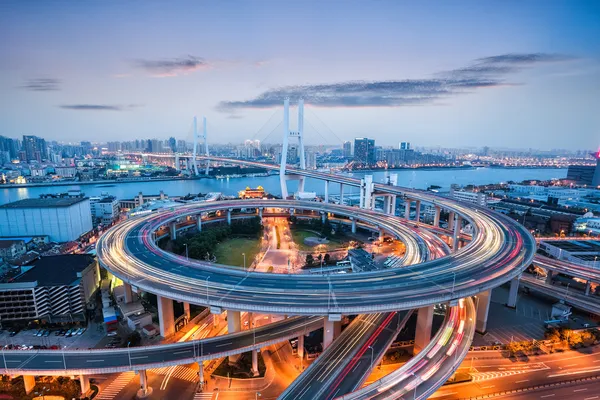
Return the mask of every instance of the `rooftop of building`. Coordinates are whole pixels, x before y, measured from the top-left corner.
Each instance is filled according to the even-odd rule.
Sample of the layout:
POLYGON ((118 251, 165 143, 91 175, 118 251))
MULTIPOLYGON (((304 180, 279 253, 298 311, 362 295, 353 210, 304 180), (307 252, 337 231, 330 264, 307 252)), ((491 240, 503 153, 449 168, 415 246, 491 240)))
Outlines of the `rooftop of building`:
POLYGON ((28 282, 37 281, 40 286, 58 286, 71 284, 79 279, 78 274, 87 268, 94 260, 94 256, 87 254, 68 254, 46 257, 42 257, 29 269, 15 278, 12 282, 28 282))
POLYGON ((0 206, 0 208, 9 209, 36 208, 48 208, 69 207, 81 202, 82 202, 88 199, 84 197, 66 197, 62 198, 35 198, 25 199, 5 204, 0 206))
POLYGON ((26 242, 22 239, 4 239, 0 238, 0 249, 5 249, 9 248, 14 244, 24 243, 26 242))
POLYGON ((591 240, 572 241, 568 240, 562 241, 556 241, 546 242, 546 245, 551 245, 559 248, 565 251, 578 253, 582 252, 589 253, 595 253, 600 254, 600 242, 591 240))

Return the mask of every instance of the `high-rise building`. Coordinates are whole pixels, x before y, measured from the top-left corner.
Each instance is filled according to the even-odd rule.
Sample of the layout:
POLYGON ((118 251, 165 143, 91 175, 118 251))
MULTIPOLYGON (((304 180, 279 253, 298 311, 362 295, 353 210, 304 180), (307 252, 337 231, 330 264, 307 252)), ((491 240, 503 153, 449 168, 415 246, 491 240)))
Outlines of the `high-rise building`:
POLYGON ((355 138, 354 147, 354 161, 368 165, 372 165, 376 163, 375 150, 375 143, 374 139, 362 138, 355 138))
POLYGON ((176 140, 174 137, 170 137, 168 140, 168 145, 172 152, 177 152, 177 149, 176 140))
POLYGON ((587 185, 595 187, 600 187, 600 152, 592 154, 596 159, 596 166, 584 166, 572 165, 568 167, 567 176, 566 180, 571 180, 580 185, 587 185))
POLYGON ((14 159, 18 157, 19 148, 17 140, 11 138, 3 137, 5 136, 0 136, 0 152, 8 153, 7 154, 9 159, 14 159))
POLYGON ((343 157, 347 159, 351 159, 352 157, 352 146, 350 141, 345 141, 343 144, 343 157))
POLYGON ((311 150, 310 151, 306 151, 305 155, 306 159, 306 168, 309 169, 316 169, 317 167, 316 156, 316 152, 311 150))
POLYGON ((399 149, 402 150, 410 150, 410 142, 400 142, 399 145, 399 149))
POLYGON ((25 154, 25 161, 29 161, 36 160, 40 162, 43 160, 47 159, 47 148, 45 140, 41 138, 31 135, 23 135, 23 151, 25 154))

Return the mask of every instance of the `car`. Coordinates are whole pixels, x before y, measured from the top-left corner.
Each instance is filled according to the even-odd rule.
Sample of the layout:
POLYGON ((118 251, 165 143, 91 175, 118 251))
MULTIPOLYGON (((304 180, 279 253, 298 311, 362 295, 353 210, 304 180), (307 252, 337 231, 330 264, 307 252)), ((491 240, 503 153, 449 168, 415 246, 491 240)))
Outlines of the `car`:
POLYGON ((77 334, 80 335, 81 335, 86 332, 87 328, 85 327, 83 327, 79 330, 81 331, 77 334))
POLYGON ((36 331, 34 330, 33 336, 37 336, 42 330, 43 329, 40 329, 36 331))
POLYGON ((49 330, 45 330, 45 331, 42 336, 44 337, 48 337, 50 335, 51 331, 49 330))
POLYGON ((107 332, 107 336, 116 336, 117 334, 117 332, 115 331, 113 331, 108 333, 107 332))
POLYGON ((74 330, 75 329, 69 329, 65 334, 66 337, 70 337, 73 334, 74 330))

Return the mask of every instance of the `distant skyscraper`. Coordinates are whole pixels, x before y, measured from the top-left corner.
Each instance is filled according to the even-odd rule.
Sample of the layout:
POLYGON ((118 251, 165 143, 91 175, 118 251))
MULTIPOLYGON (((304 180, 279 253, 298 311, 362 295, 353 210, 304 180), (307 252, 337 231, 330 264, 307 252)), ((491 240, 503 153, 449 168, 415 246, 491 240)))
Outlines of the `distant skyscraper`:
POLYGON ((410 142, 400 142, 399 147, 400 150, 410 150, 410 142))
POLYGON ((305 158, 306 156, 306 168, 309 169, 315 169, 317 168, 316 157, 316 151, 312 151, 308 150, 310 151, 306 151, 305 158))
POLYGON ((347 159, 351 159, 352 157, 352 146, 350 141, 345 141, 343 144, 343 157, 347 159))
POLYGON ((177 152, 177 150, 176 139, 174 137, 170 137, 168 141, 169 148, 173 151, 171 152, 177 152))
POLYGON ((39 163, 43 160, 47 159, 47 148, 46 143, 44 139, 33 136, 23 135, 23 152, 25 153, 26 161, 37 160, 39 163))
POLYGON ((375 164, 376 160, 375 155, 375 143, 374 139, 362 138, 355 138, 354 147, 354 161, 362 163, 366 165, 371 165, 375 164))

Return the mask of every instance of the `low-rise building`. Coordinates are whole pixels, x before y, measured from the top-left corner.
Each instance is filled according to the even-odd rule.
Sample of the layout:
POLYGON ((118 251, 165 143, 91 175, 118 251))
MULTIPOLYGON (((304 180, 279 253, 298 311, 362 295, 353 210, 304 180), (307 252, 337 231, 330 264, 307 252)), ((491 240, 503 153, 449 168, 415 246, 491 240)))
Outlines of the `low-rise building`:
POLYGON ((94 225, 102 224, 103 225, 109 225, 119 217, 119 202, 115 196, 104 195, 97 197, 90 197, 90 208, 94 223, 94 225))
POLYGON ((35 319, 42 319, 51 322, 62 321, 85 320, 85 314, 86 304, 92 300, 100 281, 100 272, 94 256, 84 254, 43 257, 33 265, 21 267, 21 273, 0 283, 0 321, 23 321, 35 319))
POLYGON ((27 252, 27 247, 25 241, 21 239, 0 239, 0 258, 5 259, 13 259, 19 257, 23 255, 27 252))
POLYGON ((487 206, 487 194, 483 192, 479 192, 463 190, 458 190, 454 188, 451 188, 450 193, 450 197, 456 200, 476 204, 484 207, 487 206))

